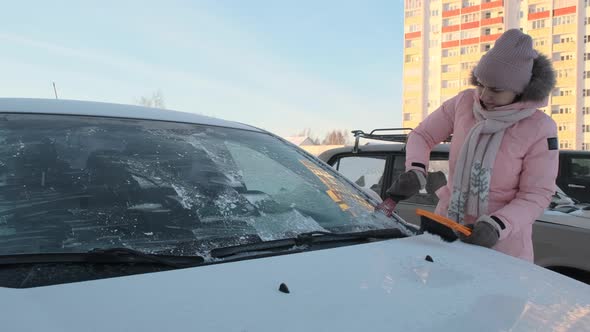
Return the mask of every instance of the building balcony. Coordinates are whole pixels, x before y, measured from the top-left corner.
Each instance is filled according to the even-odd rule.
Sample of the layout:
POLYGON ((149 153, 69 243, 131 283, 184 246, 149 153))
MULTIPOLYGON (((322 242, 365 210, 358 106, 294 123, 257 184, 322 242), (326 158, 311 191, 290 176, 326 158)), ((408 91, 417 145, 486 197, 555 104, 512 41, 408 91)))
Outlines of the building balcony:
POLYGON ((553 34, 560 34, 577 33, 577 29, 576 24, 566 24, 562 25, 557 25, 553 27, 553 34))
POLYGON ((531 29, 527 30, 527 34, 529 34, 533 39, 537 39, 538 38, 552 36, 553 34, 550 27, 546 27, 546 28, 535 29, 531 29))
POLYGON ((553 44, 553 51, 556 52, 577 52, 577 50, 576 43, 572 42, 568 42, 570 43, 565 43, 553 44))
POLYGON ((557 85, 560 86, 568 86, 575 87, 576 83, 576 77, 573 75, 566 77, 557 78, 557 85))
POLYGON ((561 60, 557 61, 553 61, 553 65, 554 69, 560 69, 571 68, 575 68, 576 66, 576 60, 574 59, 570 60, 566 60, 562 61, 561 60))
POLYGON ((497 17, 493 18, 481 19, 481 26, 487 26, 497 24, 502 24, 503 22, 503 17, 497 17))
POLYGON ((484 54, 483 52, 479 52, 477 53, 465 54, 460 57, 461 62, 478 62, 483 54, 484 54))
MULTIPOLYGON (((502 7, 503 5, 503 1, 501 0, 496 1, 484 2, 481 5, 481 10, 483 10, 495 8, 502 7)), ((510 1, 512 0, 508 0, 510 1)))
POLYGON ((442 17, 445 18, 449 17, 456 16, 460 15, 461 12, 460 9, 453 9, 455 10, 442 11, 442 17))
POLYGON ((457 71, 443 72, 441 74, 441 80, 458 80, 460 77, 460 73, 457 69, 457 71))
POLYGON ((461 90, 460 86, 455 88, 441 88, 441 95, 454 95, 458 94, 461 90))
POLYGON ((498 34, 484 35, 480 37, 481 42, 493 42, 498 39, 501 35, 501 33, 496 33, 498 34))
POLYGON ((551 16, 551 12, 549 11, 541 11, 543 12, 529 13, 528 16, 527 15, 529 21, 546 18, 548 18, 551 16))
MULTIPOLYGON (((555 96, 551 97, 551 105, 575 105, 576 100, 576 96, 572 95, 568 96, 555 96)), ((571 113, 573 114, 559 114, 557 115, 563 116, 567 116, 571 115, 573 116, 575 114, 571 113)))
POLYGON ((451 25, 442 27, 441 31, 444 33, 451 32, 455 32, 460 30, 461 29, 461 25, 457 24, 455 25, 451 25))
POLYGON ((554 9, 553 14, 553 16, 560 16, 564 15, 575 14, 576 12, 576 6, 571 6, 569 7, 564 7, 562 8, 554 9))

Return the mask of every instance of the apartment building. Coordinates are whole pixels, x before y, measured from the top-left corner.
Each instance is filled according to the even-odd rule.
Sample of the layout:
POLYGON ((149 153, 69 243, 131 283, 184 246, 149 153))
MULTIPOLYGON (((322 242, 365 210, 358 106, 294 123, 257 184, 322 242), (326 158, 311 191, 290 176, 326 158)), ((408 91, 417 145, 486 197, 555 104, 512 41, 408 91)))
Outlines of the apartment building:
POLYGON ((590 0, 405 0, 403 98, 403 126, 415 128, 425 116, 438 108, 441 103, 469 86, 470 72, 483 54, 493 46, 495 40, 507 29, 520 28, 533 37, 535 48, 553 60, 557 78, 557 85, 550 97, 549 105, 544 111, 552 116, 558 125, 561 149, 590 149, 590 0))

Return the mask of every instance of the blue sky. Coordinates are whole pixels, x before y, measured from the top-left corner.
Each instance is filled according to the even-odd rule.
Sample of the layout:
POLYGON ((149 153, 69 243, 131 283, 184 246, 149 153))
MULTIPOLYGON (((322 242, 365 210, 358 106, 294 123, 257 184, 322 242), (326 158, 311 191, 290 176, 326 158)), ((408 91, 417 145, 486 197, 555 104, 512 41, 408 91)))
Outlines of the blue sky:
POLYGON ((0 96, 53 98, 52 81, 56 82, 60 98, 130 103, 159 89, 163 94, 167 108, 198 113, 253 124, 284 136, 294 134, 306 128, 320 136, 330 129, 367 129, 401 125, 401 89, 403 41, 403 0, 377 0, 357 1, 335 0, 131 1, 13 1, 2 4, 0 36, 0 96))

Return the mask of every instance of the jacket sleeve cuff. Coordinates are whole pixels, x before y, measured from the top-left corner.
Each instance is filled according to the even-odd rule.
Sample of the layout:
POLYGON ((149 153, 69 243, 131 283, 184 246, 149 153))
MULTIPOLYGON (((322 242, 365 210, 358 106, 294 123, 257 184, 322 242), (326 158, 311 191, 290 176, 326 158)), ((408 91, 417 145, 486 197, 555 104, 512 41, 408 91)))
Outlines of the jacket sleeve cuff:
POLYGON ((418 179, 420 185, 420 189, 424 189, 427 181, 425 173, 423 171, 415 169, 411 169, 410 171, 414 172, 416 175, 418 179))
POLYGON ((499 237, 499 240, 502 240, 507 237, 510 233, 512 228, 511 225, 501 218, 497 216, 484 216, 479 219, 491 225, 495 228, 498 233, 499 237))

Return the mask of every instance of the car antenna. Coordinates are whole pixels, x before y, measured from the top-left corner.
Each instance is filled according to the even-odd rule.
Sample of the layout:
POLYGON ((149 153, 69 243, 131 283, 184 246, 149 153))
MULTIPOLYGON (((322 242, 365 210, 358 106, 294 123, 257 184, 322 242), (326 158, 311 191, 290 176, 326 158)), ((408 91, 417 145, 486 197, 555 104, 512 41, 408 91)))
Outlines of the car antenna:
POLYGON ((56 91, 56 86, 55 82, 52 82, 55 96, 55 99, 58 99, 57 90, 56 91))

